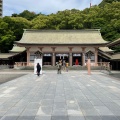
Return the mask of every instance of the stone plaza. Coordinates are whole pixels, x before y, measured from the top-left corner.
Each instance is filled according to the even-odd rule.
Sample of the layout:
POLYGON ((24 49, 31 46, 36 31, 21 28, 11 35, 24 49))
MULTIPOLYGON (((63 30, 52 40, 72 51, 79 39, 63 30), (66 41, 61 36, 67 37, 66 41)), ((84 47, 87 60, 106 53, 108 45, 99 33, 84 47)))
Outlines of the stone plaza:
MULTIPOLYGON (((120 120, 120 83, 119 78, 113 77, 105 73, 98 71, 92 71, 90 76, 87 73, 87 71, 67 71, 69 72, 62 71, 62 74, 57 74, 57 71, 43 71, 43 75, 39 76, 34 75, 32 71, 26 72, 22 72, 19 74, 24 74, 7 82, 0 84, 0 120, 120 120)), ((6 76, 10 76, 12 73, 8 71, 0 71, 0 74, 6 74, 6 76)), ((17 71, 14 71, 14 74, 18 74, 17 71)))

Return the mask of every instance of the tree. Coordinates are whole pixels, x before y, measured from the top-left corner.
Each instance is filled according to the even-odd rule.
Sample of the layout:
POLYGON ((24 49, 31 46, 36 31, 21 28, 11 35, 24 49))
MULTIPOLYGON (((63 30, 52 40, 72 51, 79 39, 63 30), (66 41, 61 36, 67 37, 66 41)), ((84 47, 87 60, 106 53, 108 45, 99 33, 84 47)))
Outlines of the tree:
POLYGON ((100 7, 104 7, 107 3, 118 2, 120 2, 120 0, 103 0, 99 5, 100 7))
POLYGON ((16 35, 16 41, 20 40, 22 36, 23 32, 23 29, 30 29, 31 27, 31 22, 25 19, 26 18, 18 17, 4 17, 3 19, 7 24, 8 22, 8 28, 12 31, 13 31, 15 37, 16 35))
POLYGON ((15 39, 16 38, 11 30, 8 29, 8 23, 4 22, 1 18, 0 21, 0 52, 8 52, 8 50, 12 48, 13 42, 15 39))
POLYGON ((31 20, 37 16, 35 12, 31 12, 27 10, 25 10, 17 16, 22 17, 28 19, 26 20, 31 20))
POLYGON ((45 15, 41 13, 37 14, 34 13, 27 10, 26 10, 19 14, 13 14, 12 17, 5 17, 2 19, 0 19, 0 49, 2 49, 2 51, 8 51, 8 49, 3 47, 2 44, 4 45, 8 45, 6 44, 7 42, 10 46, 11 48, 13 40, 14 41, 17 41, 21 39, 23 33, 23 29, 32 29, 30 28, 37 29, 82 29, 90 29, 99 28, 101 29, 101 33, 103 38, 108 41, 113 41, 119 38, 120 38, 120 0, 104 0, 100 3, 103 4, 104 2, 104 5, 103 6, 99 5, 92 6, 91 8, 87 8, 81 11, 79 10, 74 9, 70 10, 59 11, 55 14, 45 15))

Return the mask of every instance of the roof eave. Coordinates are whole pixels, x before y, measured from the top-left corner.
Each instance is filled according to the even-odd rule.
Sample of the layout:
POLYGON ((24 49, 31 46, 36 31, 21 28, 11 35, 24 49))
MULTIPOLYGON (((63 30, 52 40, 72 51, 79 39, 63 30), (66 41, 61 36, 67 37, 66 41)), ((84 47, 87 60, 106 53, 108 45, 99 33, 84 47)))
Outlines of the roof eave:
POLYGON ((52 44, 54 43, 48 44, 44 43, 38 44, 40 43, 27 43, 15 42, 16 44, 21 45, 64 45, 62 46, 67 45, 73 45, 71 46, 75 45, 79 46, 78 45, 84 46, 85 45, 89 46, 94 45, 107 45, 107 43, 91 43, 93 44, 89 43, 85 44, 73 43, 68 43, 70 44, 64 43, 60 43, 56 44, 58 43, 52 44))
POLYGON ((115 42, 111 42, 106 46, 111 47, 115 46, 119 44, 120 44, 120 41, 115 41, 117 42, 113 41, 115 42))

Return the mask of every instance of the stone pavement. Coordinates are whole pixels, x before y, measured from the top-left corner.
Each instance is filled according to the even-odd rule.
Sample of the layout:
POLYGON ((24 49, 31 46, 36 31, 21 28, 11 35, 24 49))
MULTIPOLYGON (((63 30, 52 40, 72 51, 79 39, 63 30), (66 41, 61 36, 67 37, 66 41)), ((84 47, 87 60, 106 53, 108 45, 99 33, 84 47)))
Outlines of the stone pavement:
POLYGON ((0 120, 120 120, 120 81, 103 73, 97 72, 92 72, 92 74, 88 76, 86 71, 76 71, 62 72, 62 74, 56 74, 56 71, 46 71, 39 77, 37 76, 32 73, 31 72, 24 76, 20 77, 8 82, 4 83, 0 85, 0 120))

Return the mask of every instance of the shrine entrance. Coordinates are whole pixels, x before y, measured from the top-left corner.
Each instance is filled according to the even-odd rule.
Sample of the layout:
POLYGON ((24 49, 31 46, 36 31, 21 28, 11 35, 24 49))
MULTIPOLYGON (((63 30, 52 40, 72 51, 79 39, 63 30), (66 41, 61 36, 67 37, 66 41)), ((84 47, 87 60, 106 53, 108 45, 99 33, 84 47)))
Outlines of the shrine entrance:
POLYGON ((50 53, 47 53, 43 54, 43 65, 52 65, 52 54, 50 53))
POLYGON ((81 53, 73 53, 72 55, 73 61, 73 65, 82 65, 82 57, 81 53))
POLYGON ((69 62, 69 54, 67 53, 65 54, 56 54, 56 62, 59 62, 59 60, 62 60, 62 63, 64 59, 66 61, 64 62, 69 62))

